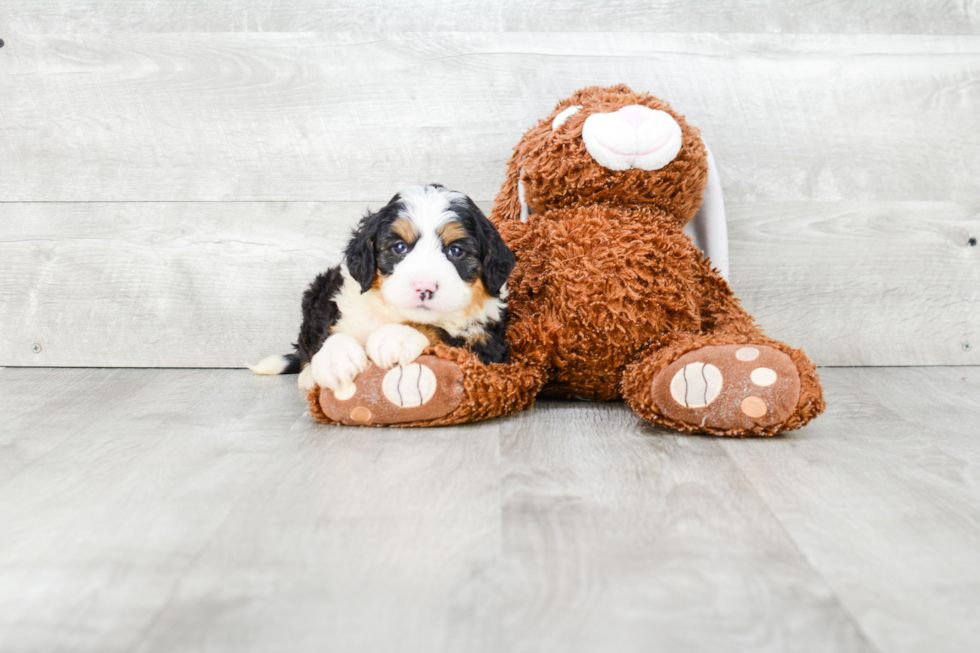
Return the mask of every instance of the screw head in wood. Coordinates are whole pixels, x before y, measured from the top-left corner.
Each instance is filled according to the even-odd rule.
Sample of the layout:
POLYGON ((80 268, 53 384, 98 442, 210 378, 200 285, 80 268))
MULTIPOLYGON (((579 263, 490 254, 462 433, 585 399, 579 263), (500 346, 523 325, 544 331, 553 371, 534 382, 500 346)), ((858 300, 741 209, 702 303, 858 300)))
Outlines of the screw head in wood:
POLYGON ((42 347, 39 343, 34 343, 31 348, 32 352, 36 354, 40 353, 42 351, 42 347))
POLYGON ((964 341, 962 344, 962 349, 967 352, 972 350, 972 345, 969 341, 964 341))
POLYGON ((0 39, 0 48, 2 48, 3 47, 4 43, 3 39, 0 39))
POLYGON ((977 244, 977 238, 973 237, 970 237, 968 241, 969 246, 976 246, 977 244))

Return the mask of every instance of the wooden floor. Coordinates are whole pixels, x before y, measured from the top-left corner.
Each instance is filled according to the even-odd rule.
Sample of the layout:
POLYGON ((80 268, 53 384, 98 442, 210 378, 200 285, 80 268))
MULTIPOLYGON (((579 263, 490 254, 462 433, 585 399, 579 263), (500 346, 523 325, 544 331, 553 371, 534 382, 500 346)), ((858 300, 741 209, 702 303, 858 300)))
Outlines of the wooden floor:
POLYGON ((265 378, 234 370, 0 368, 0 650, 5 651, 558 651, 972 651, 980 635, 980 367, 823 369, 829 410, 803 431, 772 439, 736 440, 674 435, 643 424, 620 404, 541 402, 532 412, 460 428, 412 430, 324 427, 306 416, 292 377, 265 378))

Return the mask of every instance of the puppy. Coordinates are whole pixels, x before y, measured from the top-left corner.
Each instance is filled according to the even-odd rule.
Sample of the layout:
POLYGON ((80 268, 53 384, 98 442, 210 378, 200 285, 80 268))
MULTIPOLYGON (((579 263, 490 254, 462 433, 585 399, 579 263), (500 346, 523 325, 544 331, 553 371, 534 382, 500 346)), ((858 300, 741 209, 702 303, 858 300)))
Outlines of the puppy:
POLYGON ((259 374, 299 374, 298 387, 308 391, 315 384, 343 393, 371 361, 382 369, 412 363, 427 346, 441 342, 473 351, 485 364, 509 360, 509 345, 506 340, 506 281, 516 261, 492 224, 469 197, 436 184, 409 187, 396 195, 377 213, 368 213, 360 222, 346 248, 343 263, 316 277, 302 300, 303 321, 293 355, 271 356, 248 368, 259 374))

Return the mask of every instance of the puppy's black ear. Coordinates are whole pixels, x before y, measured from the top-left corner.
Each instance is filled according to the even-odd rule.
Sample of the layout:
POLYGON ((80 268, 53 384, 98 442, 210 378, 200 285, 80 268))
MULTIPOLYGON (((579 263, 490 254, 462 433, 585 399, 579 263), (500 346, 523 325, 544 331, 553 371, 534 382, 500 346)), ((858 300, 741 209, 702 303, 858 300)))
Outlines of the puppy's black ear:
POLYGON ((376 274, 375 246, 377 230, 377 214, 368 214, 359 223, 345 249, 345 262, 352 277, 360 284, 362 293, 367 292, 371 287, 376 274))
POLYGON ((375 213, 369 213, 362 218, 345 249, 345 262, 351 275, 361 286, 362 294, 370 289, 374 281, 377 271, 376 250, 378 238, 382 235, 382 230, 397 217, 402 194, 398 193, 392 197, 388 204, 375 213))
POLYGON ((498 297, 501 289, 509 277, 515 266, 515 258, 512 252, 502 239, 493 224, 484 217, 487 229, 487 236, 489 244, 487 253, 483 258, 483 282, 489 293, 494 297, 498 297))
POLYGON ((494 297, 499 297, 500 290, 506 282, 515 266, 515 259, 513 254, 500 236, 496 228, 470 198, 464 196, 465 200, 456 207, 457 212, 465 213, 475 228, 481 250, 482 280, 487 291, 494 297))

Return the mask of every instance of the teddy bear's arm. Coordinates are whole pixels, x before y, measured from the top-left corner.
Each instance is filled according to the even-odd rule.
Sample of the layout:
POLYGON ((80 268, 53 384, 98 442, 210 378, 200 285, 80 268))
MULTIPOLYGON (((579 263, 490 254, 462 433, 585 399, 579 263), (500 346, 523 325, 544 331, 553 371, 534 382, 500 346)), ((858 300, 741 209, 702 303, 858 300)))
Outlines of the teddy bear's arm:
POLYGON ((520 357, 508 363, 482 363, 477 355, 467 349, 440 344, 427 348, 425 354, 409 365, 383 369, 371 365, 355 379, 353 394, 340 394, 315 386, 307 397, 313 418, 325 423, 354 425, 437 426, 472 422, 509 414, 530 407, 544 384, 546 375, 543 369, 520 357))

